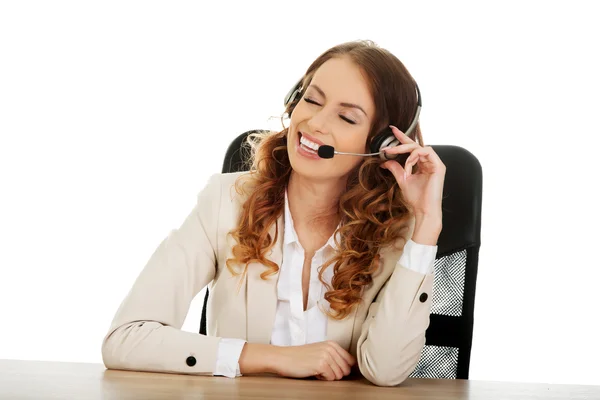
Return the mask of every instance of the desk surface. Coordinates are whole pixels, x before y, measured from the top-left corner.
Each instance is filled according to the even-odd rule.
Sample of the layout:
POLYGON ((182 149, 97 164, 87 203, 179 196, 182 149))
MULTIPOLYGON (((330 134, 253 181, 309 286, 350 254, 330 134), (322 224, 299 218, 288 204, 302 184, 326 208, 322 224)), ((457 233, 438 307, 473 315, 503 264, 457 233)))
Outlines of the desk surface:
POLYGON ((246 376, 234 379, 220 377, 167 374, 106 370, 102 364, 95 364, 6 360, 0 360, 0 399, 191 399, 308 399, 312 400, 325 399, 397 399, 467 399, 472 400, 506 399, 600 399, 600 386, 555 385, 527 383, 490 382, 462 380, 409 379, 400 386, 391 388, 377 387, 362 379, 328 382, 316 380, 303 380, 264 376, 246 376))

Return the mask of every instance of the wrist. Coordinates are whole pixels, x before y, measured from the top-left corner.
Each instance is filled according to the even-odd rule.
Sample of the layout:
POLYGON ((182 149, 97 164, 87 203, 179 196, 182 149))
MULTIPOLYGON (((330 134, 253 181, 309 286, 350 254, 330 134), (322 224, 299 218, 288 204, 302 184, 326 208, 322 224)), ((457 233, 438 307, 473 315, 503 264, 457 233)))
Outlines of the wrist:
POLYGON ((416 243, 435 246, 439 238, 442 228, 442 220, 441 215, 423 214, 415 214, 415 225, 412 237, 412 240, 416 243))
POLYGON ((416 220, 418 220, 439 221, 441 224, 442 218, 442 214, 441 210, 435 212, 429 211, 423 211, 421 210, 417 211, 413 210, 413 214, 416 220))
POLYGON ((277 360, 278 356, 277 346, 270 345, 266 344, 246 343, 239 358, 240 372, 245 375, 247 374, 270 373, 277 374, 277 360))

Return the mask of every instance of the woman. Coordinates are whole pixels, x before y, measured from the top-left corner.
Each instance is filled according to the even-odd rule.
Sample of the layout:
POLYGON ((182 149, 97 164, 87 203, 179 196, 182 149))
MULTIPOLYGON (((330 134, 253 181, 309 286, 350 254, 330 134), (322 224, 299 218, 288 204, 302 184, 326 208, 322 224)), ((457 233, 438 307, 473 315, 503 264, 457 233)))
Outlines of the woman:
POLYGON ((445 167, 431 147, 423 147, 419 127, 408 137, 396 127, 408 127, 415 114, 417 96, 413 79, 398 59, 369 41, 344 43, 323 53, 306 71, 299 94, 286 107, 291 116, 289 127, 278 133, 266 133, 253 137, 252 172, 213 175, 198 197, 197 205, 178 230, 173 231, 157 248, 120 307, 103 342, 102 353, 106 368, 179 373, 233 376, 264 372, 299 378, 313 376, 326 380, 340 380, 355 368, 376 385, 398 385, 413 371, 420 357, 430 317, 433 262, 442 225, 441 204, 445 167), (327 160, 316 155, 314 149, 327 144, 342 152, 366 153, 374 136, 389 125, 401 144, 385 150, 389 154, 410 154, 404 168, 395 160, 339 155, 327 160), (207 336, 180 331, 192 299, 210 283, 207 336))

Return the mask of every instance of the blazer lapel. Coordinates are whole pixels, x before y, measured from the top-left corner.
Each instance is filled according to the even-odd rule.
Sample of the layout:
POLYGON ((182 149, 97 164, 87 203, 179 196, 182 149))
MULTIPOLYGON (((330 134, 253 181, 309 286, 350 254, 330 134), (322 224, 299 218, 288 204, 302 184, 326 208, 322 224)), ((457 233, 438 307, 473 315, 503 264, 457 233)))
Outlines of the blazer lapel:
POLYGON ((341 347, 347 350, 350 348, 354 323, 357 311, 357 306, 353 310, 348 316, 342 320, 333 319, 328 315, 327 322, 327 329, 326 340, 336 341, 341 347))
MULTIPOLYGON (((275 274, 268 277, 264 281, 260 275, 267 269, 263 264, 256 262, 248 264, 247 279, 246 283, 247 285, 247 339, 249 343, 258 343, 269 344, 276 314, 277 302, 277 283, 279 276, 279 271, 275 274)), ((266 258, 274 262, 281 268, 283 255, 283 239, 284 219, 283 214, 277 220, 277 230, 276 243, 269 253, 267 253, 266 258)), ((275 224, 270 230, 271 237, 275 237, 276 233, 275 224)))
MULTIPOLYGON (((336 342, 344 349, 349 350, 352 342, 356 342, 358 338, 353 338, 353 334, 357 330, 356 323, 356 318, 359 308, 368 307, 371 305, 361 302, 358 306, 354 307, 352 312, 343 320, 339 320, 328 317, 327 332, 327 340, 331 340, 336 342)), ((399 257, 401 252, 388 247, 381 249, 380 254, 382 259, 379 270, 373 277, 373 282, 365 291, 373 287, 381 288, 392 272, 399 257)), ((357 333, 360 335, 361 330, 359 326, 357 333)))

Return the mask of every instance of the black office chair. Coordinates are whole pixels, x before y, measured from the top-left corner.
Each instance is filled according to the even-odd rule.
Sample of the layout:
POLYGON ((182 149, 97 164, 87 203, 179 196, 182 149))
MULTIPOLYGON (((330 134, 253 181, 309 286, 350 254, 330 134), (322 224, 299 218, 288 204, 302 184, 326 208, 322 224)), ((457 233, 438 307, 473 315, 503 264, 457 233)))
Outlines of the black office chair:
MULTIPOLYGON (((443 200, 443 228, 438 241, 438 249, 434 266, 435 274, 430 325, 426 332, 426 343, 420 360, 410 376, 420 378, 468 379, 472 343, 474 304, 480 242, 482 195, 482 168, 476 157, 464 148, 450 145, 432 145, 435 151, 446 166, 443 200)), ((230 145, 226 153, 222 169, 223 173, 249 170, 245 159, 249 154, 246 138, 252 131, 248 131, 238 136, 230 145)), ((207 287, 199 332, 206 335, 206 308, 209 292, 207 287)))

